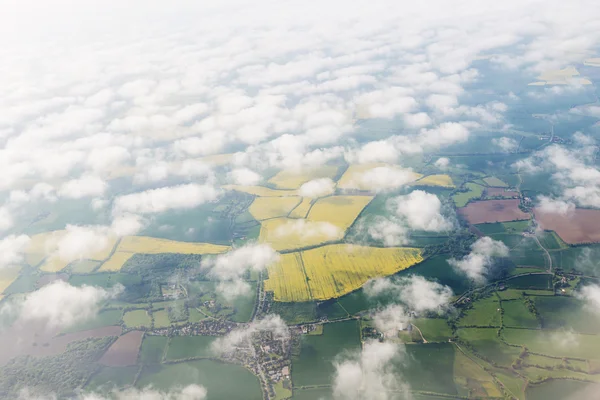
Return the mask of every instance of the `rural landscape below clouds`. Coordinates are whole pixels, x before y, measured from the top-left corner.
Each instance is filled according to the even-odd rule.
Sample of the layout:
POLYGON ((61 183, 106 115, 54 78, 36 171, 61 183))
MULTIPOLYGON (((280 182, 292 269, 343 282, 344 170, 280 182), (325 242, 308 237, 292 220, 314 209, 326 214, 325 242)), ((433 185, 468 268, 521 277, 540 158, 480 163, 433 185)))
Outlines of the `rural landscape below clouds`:
POLYGON ((413 4, 383 0, 347 2, 225 0, 214 2, 148 0, 144 1, 7 0, 0 7, 0 368, 0 399, 39 400, 436 400, 449 399, 594 400, 600 397, 600 4, 593 1, 524 1, 426 0, 413 4))

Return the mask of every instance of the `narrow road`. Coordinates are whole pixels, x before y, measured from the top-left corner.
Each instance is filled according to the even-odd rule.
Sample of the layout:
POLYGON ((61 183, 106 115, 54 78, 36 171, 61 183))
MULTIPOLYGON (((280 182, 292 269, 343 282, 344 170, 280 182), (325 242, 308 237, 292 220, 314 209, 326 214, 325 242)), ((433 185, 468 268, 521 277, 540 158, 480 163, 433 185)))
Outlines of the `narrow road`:
POLYGON ((421 330, 415 325, 411 323, 412 326, 416 329, 417 329, 422 339, 424 344, 428 343, 428 342, 424 337, 421 330))
POLYGON ((533 236, 539 246, 543 249, 548 260, 548 272, 551 273, 552 273, 552 259, 549 252, 548 251, 545 247, 543 247, 537 236, 538 235, 535 235, 533 236))

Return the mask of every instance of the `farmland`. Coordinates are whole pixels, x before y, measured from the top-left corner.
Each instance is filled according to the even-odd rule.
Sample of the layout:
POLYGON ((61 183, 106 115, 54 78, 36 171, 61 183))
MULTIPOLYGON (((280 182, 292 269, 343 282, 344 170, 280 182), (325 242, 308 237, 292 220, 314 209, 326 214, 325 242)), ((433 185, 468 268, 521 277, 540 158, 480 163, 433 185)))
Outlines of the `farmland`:
POLYGON ((205 243, 182 242, 150 237, 138 236, 126 236, 121 241, 117 247, 117 251, 123 252, 149 254, 168 253, 191 254, 217 254, 222 253, 230 249, 230 247, 205 243))
POLYGON ((123 316, 123 321, 127 327, 136 328, 140 328, 144 327, 148 328, 151 327, 151 319, 146 310, 134 310, 126 312, 123 316))
POLYGON ((2 293, 18 278, 21 267, 15 266, 0 269, 0 294, 2 293))
POLYGON ((416 186, 437 186, 449 188, 454 188, 455 186, 450 176, 446 174, 441 174, 439 175, 429 175, 419 179, 413 184, 416 186))
POLYGON ((255 219, 259 221, 272 218, 286 216, 295 208, 299 205, 302 200, 298 197, 256 197, 249 208, 249 211, 255 219))
POLYGON ((564 241, 569 244, 576 244, 596 242, 600 242, 600 231, 598 227, 600 223, 600 210, 584 209, 576 209, 564 215, 556 213, 544 213, 538 209, 534 209, 535 216, 540 225, 543 229, 555 231, 560 237, 564 241))
POLYGON ((519 199, 507 199, 505 200, 489 200, 472 202, 459 210, 459 212, 469 223, 474 224, 511 221, 518 220, 528 220, 530 216, 519 209, 519 199))
POLYGON ((457 208, 458 207, 463 207, 467 205, 471 200, 478 199, 482 197, 484 190, 484 186, 470 182, 465 184, 465 192, 462 191, 454 195, 452 198, 457 208))
POLYGON ((131 331, 119 337, 108 349, 101 358, 99 362, 104 365, 119 367, 134 365, 137 363, 138 355, 143 336, 143 332, 139 331, 131 331))
POLYGON ((379 248, 351 245, 338 244, 325 246, 297 253, 285 254, 280 260, 269 267, 269 277, 265 282, 265 289, 274 292, 275 299, 279 301, 306 301, 316 299, 322 300, 339 297, 361 287, 367 280, 379 276, 386 276, 407 268, 423 260, 419 249, 411 248, 379 248))
POLYGON ((311 180, 321 178, 329 178, 333 179, 337 174, 340 167, 331 165, 327 165, 316 168, 307 168, 299 170, 283 170, 279 172, 268 181, 278 189, 298 189, 303 184, 311 180))
POLYGON ((494 187, 508 187, 508 185, 497 177, 487 177, 482 180, 489 186, 494 187))
POLYGON ((415 181, 422 177, 422 174, 416 173, 411 170, 402 168, 399 166, 382 163, 370 164, 350 165, 338 182, 338 188, 343 189, 366 190, 368 191, 377 189, 376 186, 370 177, 371 174, 383 173, 387 170, 404 175, 404 179, 407 183, 415 181))
POLYGON ((311 207, 312 203, 312 199, 310 198, 303 198, 301 203, 296 206, 289 214, 290 219, 291 218, 306 218, 307 215, 311 207))
POLYGON ((519 197, 519 192, 507 190, 503 188, 495 187, 489 187, 485 189, 485 197, 489 198, 493 197, 510 198, 514 198, 519 197))
POLYGON ((369 203, 374 198, 370 196, 330 196, 318 200, 313 205, 306 220, 314 222, 326 222, 334 225, 343 231, 350 227, 360 213, 369 203))
POLYGON ((176 336, 171 338, 168 344, 166 355, 166 360, 173 360, 184 359, 192 357, 208 357, 213 356, 211 349, 211 345, 214 341, 216 337, 206 336, 176 336))
POLYGON ((252 186, 230 185, 224 185, 223 188, 228 190, 232 190, 249 194, 261 197, 270 197, 293 196, 297 196, 297 190, 285 190, 271 189, 266 187, 260 186, 252 186))

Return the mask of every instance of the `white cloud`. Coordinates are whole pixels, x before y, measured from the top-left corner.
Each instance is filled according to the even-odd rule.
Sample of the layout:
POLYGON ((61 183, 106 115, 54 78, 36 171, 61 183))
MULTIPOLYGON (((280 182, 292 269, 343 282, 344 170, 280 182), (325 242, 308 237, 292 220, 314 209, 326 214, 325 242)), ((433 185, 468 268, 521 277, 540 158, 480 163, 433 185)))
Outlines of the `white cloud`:
POLYGON ((279 255, 269 244, 249 244, 218 256, 207 258, 202 261, 202 268, 208 271, 208 276, 219 281, 217 288, 226 298, 232 300, 239 296, 249 295, 250 289, 250 285, 243 280, 244 274, 249 271, 260 272, 279 259, 279 255))
POLYGON ((117 389, 112 390, 109 394, 104 394, 90 393, 79 395, 76 400, 204 400, 207 395, 207 391, 203 386, 196 384, 191 384, 184 387, 172 389, 168 391, 164 391, 150 387, 142 388, 144 389, 130 388, 121 390, 117 389))
POLYGON ((453 122, 445 122, 434 128, 426 130, 426 129, 421 130, 419 134, 419 139, 423 146, 427 146, 435 148, 446 146, 457 143, 463 142, 467 140, 469 136, 469 129, 464 124, 453 122))
POLYGON ((67 225, 65 229, 66 233, 59 238, 56 243, 56 252, 53 254, 62 260, 71 261, 79 259, 87 258, 106 249, 109 244, 109 233, 106 228, 102 227, 67 225))
POLYGON ((368 169, 360 174, 356 174, 353 178, 358 186, 372 191, 381 192, 397 189, 415 180, 415 175, 412 170, 385 166, 368 169))
POLYGON ((557 199, 553 199, 547 196, 541 195, 538 198, 538 203, 536 207, 539 210, 545 213, 548 213, 565 215, 575 210, 575 205, 571 202, 557 199))
POLYGON ((250 341, 255 334, 263 332, 271 332, 274 340, 287 341, 290 337, 290 333, 288 327, 279 315, 269 314, 264 319, 252 322, 234 330, 224 337, 216 339, 211 345, 211 349, 216 355, 221 355, 233 352, 239 347, 249 347, 250 341))
POLYGON ((382 241, 384 245, 388 247, 406 245, 409 241, 407 236, 408 234, 408 230, 406 226, 400 222, 379 216, 377 216, 367 224, 367 232, 369 236, 375 240, 382 241))
POLYGON ((447 169, 450 163, 450 161, 449 159, 445 157, 442 157, 435 161, 434 165, 439 168, 443 170, 447 169))
POLYGON ((586 303, 587 307, 596 313, 600 314, 600 286, 592 284, 584 286, 575 293, 576 297, 582 300, 586 303))
POLYGON ((452 222, 447 219, 441 214, 442 204, 437 196, 421 190, 413 190, 410 194, 392 199, 388 202, 388 208, 397 216, 403 219, 409 228, 433 232, 438 232, 450 230, 453 226, 452 222))
POLYGON ((0 232, 6 231, 13 227, 14 223, 14 220, 12 214, 6 206, 2 206, 1 208, 0 206, 0 232))
POLYGON ((315 179, 302 184, 298 191, 298 194, 303 197, 307 197, 314 198, 326 196, 332 194, 335 190, 335 183, 329 178, 318 178, 320 179, 315 179))
POLYGON ((335 367, 335 372, 333 384, 333 394, 335 399, 346 400, 390 400, 409 396, 409 386, 404 383, 393 366, 404 358, 404 348, 397 344, 386 342, 371 341, 365 342, 361 350, 344 355, 334 363, 335 367))
POLYGON ((114 211, 118 213, 126 212, 144 214, 161 213, 173 209, 190 209, 198 206, 204 203, 216 200, 220 192, 214 187, 209 185, 189 184, 166 187, 120 196, 115 199, 114 206, 114 211))
POLYGON ((30 242, 29 236, 25 235, 10 235, 0 239, 0 270, 7 267, 20 265, 24 261, 23 254, 30 242))
POLYGON ((263 179, 260 175, 253 171, 247 168, 239 168, 235 169, 229 173, 229 180, 239 185, 256 185, 263 179))
POLYGON ((489 237, 482 237, 475 242, 471 247, 471 252, 466 256, 460 260, 454 259, 449 259, 448 263, 471 279, 478 283, 484 282, 487 269, 492 263, 494 257, 506 257, 509 253, 508 247, 502 242, 494 240, 489 237))
POLYGON ((340 228, 328 222, 318 221, 312 221, 301 219, 290 220, 278 226, 274 231, 274 235, 281 238, 288 237, 299 237, 301 241, 308 240, 314 238, 323 238, 323 240, 330 240, 338 238, 343 233, 340 228))
POLYGON ((13 313, 18 316, 18 321, 25 323, 29 321, 40 321, 51 327, 58 327, 63 328, 71 326, 77 323, 89 320, 95 317, 102 302, 119 294, 122 290, 122 285, 115 285, 111 290, 90 286, 75 287, 61 280, 57 280, 37 290, 26 295, 22 299, 7 303, 3 307, 2 312, 13 313))
POLYGON ((499 148, 505 152, 511 152, 516 151, 519 145, 519 144, 515 139, 507 137, 502 137, 500 138, 496 138, 492 139, 492 144, 499 147, 499 148))
POLYGON ((58 194, 62 197, 74 199, 78 199, 86 197, 94 197, 103 195, 107 188, 106 182, 99 178, 94 176, 83 176, 83 177, 67 181, 60 188, 58 194))

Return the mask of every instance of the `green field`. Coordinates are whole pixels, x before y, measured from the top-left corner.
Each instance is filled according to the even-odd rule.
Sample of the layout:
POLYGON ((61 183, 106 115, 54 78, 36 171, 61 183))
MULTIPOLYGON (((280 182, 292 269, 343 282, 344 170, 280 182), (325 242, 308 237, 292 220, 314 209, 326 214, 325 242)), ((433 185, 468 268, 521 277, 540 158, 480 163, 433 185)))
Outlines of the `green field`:
POLYGON ((532 385, 528 386, 526 393, 528 400, 538 400, 561 399, 572 399, 574 400, 578 398, 585 399, 585 397, 580 397, 575 394, 586 389, 591 390, 589 393, 593 392, 598 393, 600 390, 600 385, 572 380, 563 379, 561 380, 553 380, 537 385, 532 385))
POLYGON ((115 325, 119 325, 121 320, 122 314, 122 310, 103 310, 98 313, 94 318, 89 319, 89 320, 72 326, 65 329, 63 332, 76 332, 80 331, 89 330, 101 327, 115 325))
POLYGON ((512 288, 519 289, 538 289, 547 290, 552 289, 552 274, 536 274, 534 275, 528 275, 512 278, 507 281, 507 285, 512 288))
POLYGON ((457 334, 460 339, 469 343, 479 355, 483 356, 485 359, 493 361, 502 366, 510 366, 515 359, 519 356, 521 349, 509 346, 501 342, 497 335, 498 328, 461 328, 457 330, 457 334))
POLYGON ((502 303, 502 307, 504 311, 503 316, 503 326, 508 327, 538 328, 540 324, 534 315, 530 311, 525 304, 523 300, 519 299, 518 300, 504 301, 502 303))
POLYGON ((431 344, 413 344, 405 346, 406 358, 410 362, 398 364, 398 368, 410 386, 412 390, 416 390, 446 394, 453 395, 457 394, 456 386, 454 382, 453 370, 454 360, 454 348, 452 344, 448 343, 435 343, 431 344))
POLYGON ((458 326, 498 327, 501 327, 501 309, 500 304, 496 297, 494 296, 486 299, 479 300, 473 303, 471 308, 465 311, 465 315, 458 321, 458 326))
POLYGON ((69 280, 69 283, 74 286, 83 286, 81 285, 98 286, 104 288, 108 288, 113 286, 118 283, 119 283, 125 286, 137 285, 141 284, 141 277, 133 274, 119 273, 95 273, 97 274, 81 275, 72 275, 69 280))
POLYGON ((496 187, 508 187, 508 184, 507 184, 501 180, 495 177, 487 177, 482 180, 489 186, 496 187))
POLYGON ((419 328, 424 338, 429 342, 447 342, 452 336, 452 331, 445 318, 416 318, 411 321, 411 323, 419 328))
POLYGON ((570 357, 586 359, 597 359, 600 355, 600 337, 594 335, 578 334, 567 331, 547 331, 505 328, 503 331, 504 338, 510 344, 521 346, 526 346, 531 352, 554 357, 570 357))
POLYGON ((456 194, 452 197, 456 207, 462 207, 466 206, 468 202, 475 199, 479 199, 483 195, 484 187, 480 185, 470 182, 465 185, 468 190, 465 192, 460 192, 456 194))
POLYGON ((195 281, 188 285, 188 293, 190 297, 197 297, 202 301, 214 299, 219 304, 223 306, 222 310, 216 314, 207 309, 202 309, 206 314, 216 317, 225 317, 235 322, 247 322, 251 318, 255 303, 256 297, 256 282, 248 282, 250 286, 250 293, 246 296, 239 296, 232 301, 227 300, 216 291, 217 282, 207 281, 195 281))
POLYGON ((317 320, 316 302, 287 303, 281 302, 274 302, 271 308, 271 312, 274 314, 280 315, 285 322, 289 324, 298 324, 312 322, 317 320))
POLYGON ((153 310, 152 315, 154 319, 154 328, 160 328, 169 327, 171 324, 167 310, 163 309, 155 311, 154 312, 153 310))
POLYGON ((140 367, 138 366, 132 366, 128 367, 102 367, 98 372, 94 374, 85 388, 86 391, 101 392, 107 392, 115 388, 121 388, 127 386, 132 385, 140 367))
POLYGON ((164 336, 157 336, 145 335, 141 346, 140 355, 140 361, 144 364, 156 364, 161 362, 163 357, 164 352, 167 345, 168 337, 164 336))
POLYGON ((146 310, 135 310, 126 312, 123 316, 123 320, 126 326, 130 328, 146 327, 150 328, 152 323, 151 319, 146 310))
POLYGON ((299 356, 294 356, 292 360, 292 379, 294 386, 317 385, 323 385, 330 384, 333 376, 334 370, 333 360, 342 352, 356 350, 360 349, 360 339, 358 325, 357 321, 353 320, 348 321, 325 324, 323 335, 314 336, 312 335, 306 335, 302 336, 301 347, 299 356))
POLYGON ((136 386, 143 388, 151 385, 157 389, 165 391, 186 386, 190 384, 196 384, 204 386, 207 390, 207 400, 229 400, 233 399, 262 400, 262 394, 258 379, 249 371, 239 365, 223 363, 211 360, 197 360, 183 363, 149 366, 144 366, 136 386))
POLYGON ((97 269, 101 263, 100 261, 84 260, 78 260, 69 264, 69 268, 73 274, 85 274, 90 273, 97 269))
POLYGON ((402 276, 419 275, 432 280, 435 280, 444 285, 449 286, 457 295, 469 289, 469 281, 464 278, 464 275, 457 273, 453 267, 448 264, 447 259, 451 257, 444 255, 438 255, 427 259, 421 263, 415 266, 399 272, 394 276, 402 276))
POLYGON ((600 319, 597 314, 585 307, 584 303, 576 298, 564 296, 541 296, 532 298, 543 322, 544 329, 571 329, 577 332, 581 333, 600 334, 600 319))
POLYGON ((166 355, 166 360, 178 360, 193 357, 209 357, 214 356, 211 350, 211 345, 215 340, 216 338, 212 336, 175 336, 170 339, 166 355))
POLYGON ((332 399, 332 390, 329 388, 313 388, 309 389, 293 389, 293 395, 292 399, 295 400, 328 400, 332 399))
POLYGON ((557 234, 553 231, 546 231, 539 235, 538 239, 543 247, 549 250, 565 249, 568 247, 557 234))

